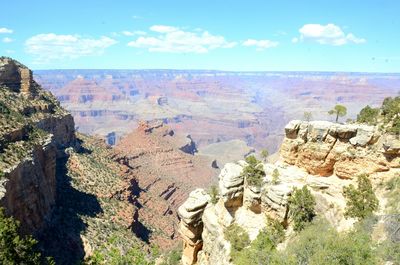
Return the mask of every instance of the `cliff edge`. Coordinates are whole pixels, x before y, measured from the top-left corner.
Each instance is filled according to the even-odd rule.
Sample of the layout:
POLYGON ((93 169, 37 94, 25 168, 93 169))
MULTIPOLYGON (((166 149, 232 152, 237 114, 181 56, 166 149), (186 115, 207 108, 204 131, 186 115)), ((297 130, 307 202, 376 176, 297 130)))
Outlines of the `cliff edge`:
POLYGON ((60 106, 56 99, 48 92, 44 91, 32 78, 32 72, 27 67, 8 57, 0 57, 0 198, 0 206, 5 208, 7 214, 13 216, 20 221, 24 232, 31 233, 41 228, 55 203, 56 193, 56 169, 57 157, 62 157, 64 148, 75 144, 74 122, 72 116, 60 106))

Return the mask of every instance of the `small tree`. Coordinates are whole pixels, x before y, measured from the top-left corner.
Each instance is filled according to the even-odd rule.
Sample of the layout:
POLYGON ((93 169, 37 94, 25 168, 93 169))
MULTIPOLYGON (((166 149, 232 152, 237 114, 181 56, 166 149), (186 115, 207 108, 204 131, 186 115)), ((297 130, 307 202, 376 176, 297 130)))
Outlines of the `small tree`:
POLYGON ((272 184, 275 185, 279 182, 279 178, 280 174, 278 170, 279 169, 274 169, 272 175, 272 184))
POLYGON ((303 229, 307 223, 311 222, 316 214, 314 209, 316 204, 315 199, 311 193, 305 185, 300 189, 294 188, 291 196, 288 201, 289 205, 289 213, 294 223, 294 230, 299 231, 303 229))
POLYGON ((267 161, 267 160, 269 153, 267 149, 263 149, 260 154, 263 160, 266 161, 267 161))
POLYGON ((307 121, 311 121, 312 117, 312 113, 310 112, 304 112, 304 114, 303 115, 305 120, 307 121))
POLYGON ((248 156, 245 161, 249 164, 243 168, 242 175, 247 181, 248 185, 255 186, 261 186, 263 178, 266 175, 262 165, 261 161, 257 160, 253 154, 252 156, 248 156))
POLYGON ((209 194, 211 198, 211 202, 212 204, 216 204, 218 202, 219 194, 217 186, 213 185, 210 188, 209 194))
POLYGON ((349 217, 356 218, 361 220, 372 214, 378 208, 379 202, 376 196, 373 191, 371 183, 367 174, 362 174, 357 177, 357 189, 352 184, 347 187, 343 187, 343 194, 347 201, 346 209, 345 213, 345 217, 349 217))
POLYGON ((248 233, 240 226, 236 224, 231 224, 230 226, 225 229, 224 234, 225 239, 229 241, 231 244, 232 250, 236 251, 240 251, 242 250, 250 244, 250 241, 248 233))
POLYGON ((328 112, 330 116, 331 115, 336 115, 336 117, 335 121, 338 122, 338 118, 341 117, 345 116, 347 113, 347 108, 345 106, 338 104, 333 108, 333 109, 328 112))
POLYGON ((0 208, 0 264, 33 264, 31 265, 41 264, 41 254, 33 250, 37 242, 30 236, 22 237, 18 234, 19 226, 20 226, 18 221, 11 217, 6 217, 3 208, 0 208))

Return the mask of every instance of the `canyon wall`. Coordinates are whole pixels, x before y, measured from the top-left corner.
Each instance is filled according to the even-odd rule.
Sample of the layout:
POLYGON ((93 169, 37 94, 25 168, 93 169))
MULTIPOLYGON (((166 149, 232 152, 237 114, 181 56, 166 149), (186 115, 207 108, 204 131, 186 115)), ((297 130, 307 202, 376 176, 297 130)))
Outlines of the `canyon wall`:
POLYGON ((342 73, 326 72, 236 72, 189 70, 48 70, 35 72, 35 79, 45 88, 55 94, 63 106, 73 114, 79 131, 93 135, 99 135, 105 138, 111 133, 115 135, 109 143, 117 142, 135 128, 140 120, 162 120, 177 132, 191 135, 200 152, 209 145, 234 140, 240 140, 244 143, 259 150, 266 148, 272 153, 277 151, 283 138, 283 128, 290 120, 303 118, 304 111, 311 112, 314 119, 327 119, 329 110, 336 104, 344 104, 348 110, 347 118, 354 118, 362 106, 368 105, 373 106, 380 104, 385 97, 396 95, 400 82, 400 76, 395 74, 342 73))
POLYGON ((20 221, 24 232, 32 233, 42 228, 55 203, 56 195, 56 170, 57 158, 64 155, 63 149, 75 144, 75 135, 73 118, 68 112, 64 110, 50 93, 43 90, 32 78, 32 72, 23 65, 16 61, 6 57, 0 57, 0 121, 1 125, 0 136, 0 206, 5 208, 7 214, 11 215, 20 221))

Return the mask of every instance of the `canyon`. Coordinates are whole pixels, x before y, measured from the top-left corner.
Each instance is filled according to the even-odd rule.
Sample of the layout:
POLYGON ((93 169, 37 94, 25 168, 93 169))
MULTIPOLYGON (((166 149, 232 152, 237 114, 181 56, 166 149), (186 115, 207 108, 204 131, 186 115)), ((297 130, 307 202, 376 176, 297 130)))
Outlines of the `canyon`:
POLYGON ((212 157, 204 155, 195 155, 196 147, 190 135, 177 133, 161 121, 143 121, 112 148, 102 140, 75 131, 74 119, 70 113, 64 109, 52 94, 42 89, 32 78, 32 73, 27 67, 8 57, 0 57, 0 109, 1 113, 0 160, 1 171, 0 180, 0 207, 4 207, 6 214, 12 216, 21 223, 21 233, 32 234, 39 240, 39 246, 46 255, 53 257, 58 264, 69 264, 78 262, 93 255, 94 251, 107 250, 107 244, 117 238, 112 247, 124 251, 138 246, 149 253, 152 246, 159 246, 164 252, 177 247, 177 227, 178 221, 176 210, 185 199, 189 190, 199 186, 205 188, 215 181, 218 170, 212 157))
POLYGON ((313 119, 331 120, 327 113, 335 104, 344 104, 347 108, 347 115, 343 120, 350 118, 354 119, 362 106, 368 105, 375 106, 380 104, 385 97, 396 95, 400 85, 400 75, 396 74, 315 72, 237 72, 194 70, 39 70, 34 72, 35 80, 45 88, 53 93, 65 108, 71 112, 74 117, 78 131, 93 135, 98 135, 107 140, 108 144, 114 144, 137 127, 140 121, 162 121, 170 126, 177 133, 190 135, 200 152, 207 153, 209 145, 230 141, 230 145, 219 145, 220 156, 229 151, 226 146, 233 146, 245 154, 244 146, 259 150, 266 148, 271 154, 277 151, 284 137, 283 129, 290 120, 304 118, 304 112, 310 112, 313 119))
MULTIPOLYGON (((314 119, 327 117, 326 113, 336 102, 348 106, 348 117, 355 117, 364 104, 379 105, 386 96, 396 94, 400 76, 392 74, 284 73, 247 73, 207 71, 149 70, 50 70, 33 72, 24 65, 8 57, 0 57, 0 168, 0 207, 20 222, 23 234, 33 234, 39 242, 39 248, 45 255, 53 257, 57 264, 72 264, 103 255, 107 258, 110 250, 124 254, 137 247, 151 260, 155 245, 163 251, 161 256, 176 249, 183 238, 182 264, 231 264, 230 243, 224 238, 224 230, 233 223, 242 226, 253 241, 270 218, 288 224, 290 234, 291 221, 288 217, 288 202, 294 188, 309 187, 317 202, 316 212, 331 222, 338 230, 347 231, 356 221, 344 217, 345 202, 341 189, 355 183, 355 175, 362 173, 369 175, 383 208, 378 211, 383 214, 385 203, 385 192, 380 184, 400 173, 400 142, 396 135, 384 131, 384 127, 348 121, 344 124, 325 121, 302 121, 303 111, 311 112, 314 119), (243 159, 265 148, 273 155, 261 162, 265 174, 260 187, 250 185, 242 173, 247 164, 243 159), (216 202, 212 197, 212 184, 218 192, 216 202), (274 171, 279 173, 278 180, 274 179, 274 171)), ((386 126, 394 126, 392 120, 386 126)))

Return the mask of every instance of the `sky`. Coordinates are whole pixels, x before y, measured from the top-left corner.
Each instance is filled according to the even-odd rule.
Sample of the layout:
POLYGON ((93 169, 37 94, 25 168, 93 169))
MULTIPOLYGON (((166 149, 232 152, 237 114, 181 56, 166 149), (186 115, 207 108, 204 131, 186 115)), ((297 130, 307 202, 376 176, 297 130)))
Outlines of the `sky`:
POLYGON ((299 0, 262 1, 250 0, 235 1, 209 0, 193 1, 187 0, 139 0, 80 0, 56 1, 0 0, 1 7, 0 24, 0 55, 12 57, 33 69, 197 69, 247 71, 313 71, 382 72, 400 73, 400 0, 390 0, 303 1, 299 0))

